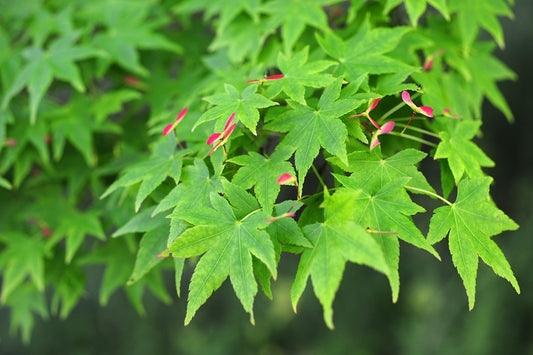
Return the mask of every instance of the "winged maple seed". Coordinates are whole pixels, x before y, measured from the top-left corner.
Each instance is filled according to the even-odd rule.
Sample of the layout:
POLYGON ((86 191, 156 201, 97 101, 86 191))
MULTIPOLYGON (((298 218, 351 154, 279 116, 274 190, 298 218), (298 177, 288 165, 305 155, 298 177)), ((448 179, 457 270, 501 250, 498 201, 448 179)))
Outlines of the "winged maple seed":
POLYGON ((410 95, 407 91, 403 91, 401 95, 403 100, 415 113, 419 113, 428 117, 432 118, 433 116, 433 108, 426 106, 416 106, 412 101, 410 97, 410 95))
POLYGON ((361 117, 362 116, 367 117, 372 124, 378 130, 373 133, 370 146, 370 150, 372 150, 381 143, 380 142, 377 137, 380 135, 386 134, 392 131, 395 125, 393 121, 386 122, 381 128, 377 123, 370 115, 370 112, 375 109, 381 99, 379 98, 371 100, 369 106, 365 112, 356 115, 348 116, 351 118, 361 117))
POLYGON ((460 115, 456 115, 449 113, 451 112, 449 108, 444 108, 443 111, 443 116, 445 117, 457 119, 463 117, 460 115))
POLYGON ((262 83, 266 81, 276 80, 284 78, 284 75, 282 74, 275 74, 277 75, 272 75, 262 79, 255 79, 246 81, 246 83, 262 82, 260 83, 262 83))
MULTIPOLYGON (((211 145, 217 142, 211 149, 208 154, 208 156, 214 152, 218 147, 223 146, 227 142, 229 137, 235 128, 237 123, 232 124, 235 116, 235 112, 233 112, 227 122, 222 133, 215 133, 210 136, 207 141, 207 145, 211 145)), ((225 146, 224 149, 225 152, 225 146)))
POLYGON ((293 185, 297 186, 297 182, 296 177, 288 173, 284 173, 277 179, 277 183, 280 185, 293 185))
POLYGON ((186 106, 178 115, 175 120, 175 122, 169 124, 165 127, 163 131, 163 135, 165 136, 170 132, 175 129, 186 114, 188 109, 186 106))
POLYGON ((423 68, 424 71, 428 71, 433 67, 434 63, 434 59, 442 54, 445 51, 442 49, 434 53, 427 56, 424 63, 423 68))
POLYGON ((433 108, 428 106, 419 106, 415 105, 411 99, 410 95, 407 91, 403 91, 401 95, 404 102, 405 103, 413 110, 413 113, 410 118, 406 125, 402 131, 401 134, 403 134, 409 125, 416 113, 419 113, 423 115, 428 117, 433 118, 433 108))
POLYGON ((370 146, 370 150, 372 150, 377 146, 380 144, 380 143, 377 137, 380 135, 386 134, 392 131, 395 125, 395 121, 390 121, 386 123, 383 126, 375 132, 372 137, 370 146))

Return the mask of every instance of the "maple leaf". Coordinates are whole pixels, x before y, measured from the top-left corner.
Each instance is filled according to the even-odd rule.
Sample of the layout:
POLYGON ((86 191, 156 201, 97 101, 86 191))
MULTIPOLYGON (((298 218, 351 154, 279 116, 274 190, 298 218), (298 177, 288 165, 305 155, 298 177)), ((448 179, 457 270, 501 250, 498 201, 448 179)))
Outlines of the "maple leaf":
POLYGON ((259 210, 252 211, 242 218, 238 219, 227 200, 216 194, 211 194, 211 202, 213 208, 200 205, 193 209, 175 211, 171 216, 183 219, 194 225, 179 236, 161 256, 171 255, 175 257, 186 258, 202 255, 195 269, 190 285, 185 326, 189 323, 198 309, 222 283, 229 276, 234 290, 244 308, 250 315, 250 320, 254 324, 253 307, 253 302, 258 289, 253 273, 252 260, 252 255, 265 264, 275 279, 277 275, 274 247, 268 233, 263 230, 266 226, 267 215, 259 210))
POLYGON ((62 217, 58 226, 54 229, 53 234, 46 246, 47 250, 49 250, 61 240, 65 238, 65 263, 69 264, 71 261, 87 235, 92 235, 101 240, 106 238, 97 214, 93 212, 81 212, 76 209, 69 206, 69 208, 62 210, 62 217))
POLYGON ((106 265, 105 271, 103 276, 99 294, 99 301, 101 305, 106 305, 114 291, 126 283, 133 267, 134 263, 135 257, 128 247, 124 238, 109 239, 105 244, 78 259, 81 265, 90 264, 102 264, 106 265))
POLYGON ((142 2, 134 3, 115 1, 110 3, 106 1, 94 1, 85 6, 81 14, 91 23, 103 23, 106 27, 99 30, 90 43, 95 47, 104 50, 109 55, 101 63, 100 68, 103 72, 113 60, 124 68, 142 76, 148 76, 148 70, 140 64, 138 49, 160 49, 180 53, 182 48, 154 30, 156 26, 162 26, 159 23, 147 20, 151 4, 142 2), (115 16, 108 16, 111 12, 115 16))
POLYGON ((176 184, 179 182, 182 164, 182 157, 187 151, 181 150, 176 152, 175 145, 175 138, 168 136, 159 140, 155 146, 151 158, 128 167, 123 175, 109 186, 100 198, 104 198, 119 188, 133 185, 137 183, 141 182, 135 201, 135 211, 138 211, 145 198, 153 191, 169 176, 174 180, 176 184))
POLYGON ((260 0, 231 0, 220 2, 214 2, 210 0, 189 0, 175 6, 172 10, 180 15, 185 13, 192 14, 203 10, 203 16, 208 19, 218 16, 217 31, 219 33, 224 31, 228 25, 230 25, 237 16, 243 12, 246 12, 253 20, 255 24, 259 23, 260 5, 260 0))
POLYGON ((480 121, 463 120, 458 122, 454 121, 449 126, 449 131, 443 131, 439 133, 441 140, 436 150, 434 157, 436 159, 447 159, 450 168, 455 179, 456 184, 458 184, 465 172, 470 178, 483 176, 482 167, 489 167, 494 166, 494 162, 475 144, 471 140, 479 131, 481 125, 480 121))
POLYGON ((412 30, 406 27, 384 28, 379 28, 371 29, 369 21, 365 21, 356 34, 345 42, 332 31, 327 31, 323 37, 318 35, 316 37, 319 44, 329 56, 337 60, 344 73, 345 77, 348 81, 356 81, 361 75, 395 73, 412 69, 410 66, 398 60, 385 55, 395 49, 404 35, 412 30))
POLYGON ((45 284, 44 273, 44 259, 46 254, 45 243, 42 239, 36 238, 31 238, 18 232, 4 232, 0 239, 0 242, 8 244, 0 254, 0 268, 2 271, 2 282, 1 301, 5 302, 12 292, 24 282, 25 278, 29 276, 36 287, 40 292, 44 291, 45 284))
POLYGON ((328 29, 328 21, 325 13, 323 9, 324 6, 340 2, 339 0, 309 0, 305 1, 291 0, 277 0, 267 2, 262 6, 261 10, 271 15, 269 21, 276 26, 281 25, 281 36, 283 40, 284 49, 285 53, 289 53, 297 40, 305 30, 306 25, 312 26, 318 29, 324 30, 328 29))
POLYGON ((269 100, 263 96, 256 93, 258 87, 254 85, 246 87, 240 95, 235 87, 229 84, 224 84, 225 93, 211 96, 204 98, 208 102, 215 106, 203 114, 194 125, 193 129, 203 123, 223 117, 225 118, 234 113, 237 118, 256 136, 256 127, 259 120, 259 113, 258 109, 278 105, 278 103, 269 100))
POLYGON ((2 304, 11 308, 10 323, 10 330, 13 334, 18 327, 21 331, 22 339, 25 344, 30 344, 31 332, 34 325, 34 313, 37 313, 41 318, 46 319, 48 318, 48 307, 45 295, 45 293, 35 288, 34 285, 29 284, 18 286, 2 304))
POLYGON ((314 246, 304 250, 300 259, 297 273, 291 291, 291 299, 295 312, 299 300, 306 286, 308 278, 311 277, 315 294, 322 304, 324 315, 324 320, 329 328, 333 328, 333 314, 332 305, 335 294, 339 287, 346 262, 348 261, 369 266, 385 274, 389 274, 389 267, 379 245, 365 229, 351 220, 352 209, 356 207, 356 202, 359 194, 356 190, 339 189, 321 205, 324 209, 324 222, 307 225, 303 228, 305 235, 314 246))
POLYGON ((208 48, 213 51, 223 48, 228 48, 228 56, 230 60, 237 63, 241 63, 246 59, 255 60, 262 49, 264 48, 264 44, 268 36, 275 32, 275 26, 271 23, 264 21, 255 21, 247 17, 239 17, 229 24, 223 31, 218 33, 216 37, 208 48))
POLYGON ((344 164, 336 157, 329 158, 330 161, 341 167, 348 172, 352 172, 351 178, 358 181, 368 191, 374 192, 379 190, 386 184, 398 178, 409 177, 408 185, 417 188, 431 192, 435 192, 421 172, 414 166, 428 155, 418 150, 412 149, 405 149, 392 156, 384 159, 380 151, 356 151, 348 155, 348 164, 344 164))
POLYGON ((504 0, 487 0, 483 1, 473 0, 449 0, 449 7, 452 12, 457 12, 457 17, 458 23, 463 39, 463 45, 465 54, 469 53, 472 45, 478 35, 480 27, 490 33, 498 45, 502 48, 504 47, 503 31, 497 16, 506 16, 512 19, 513 15, 511 9, 504 0))
POLYGON ((195 158, 193 165, 189 165, 184 168, 180 183, 170 191, 168 195, 162 199, 154 211, 152 215, 162 212, 171 208, 178 209, 183 209, 194 208, 197 206, 210 206, 210 194, 224 192, 221 182, 220 176, 211 176, 208 169, 203 160, 195 158))
POLYGON ((76 31, 56 39, 50 45, 47 50, 41 48, 33 47, 27 49, 24 54, 28 62, 18 73, 11 84, 7 86, 6 91, 1 104, 2 109, 6 109, 11 99, 25 87, 29 88, 28 89, 30 101, 29 105, 30 109, 30 122, 35 123, 39 105, 45 93, 52 83, 54 77, 68 82, 78 91, 83 92, 85 89, 80 73, 77 67, 74 63, 79 60, 97 56, 102 56, 102 52, 91 47, 81 45, 76 43, 81 34, 81 31, 76 31))
POLYGON ((284 75, 283 79, 274 81, 267 90, 268 97, 272 97, 283 91, 293 100, 303 105, 306 105, 305 94, 305 87, 320 88, 330 85, 335 79, 329 74, 321 73, 336 63, 335 62, 326 60, 319 60, 308 62, 309 51, 309 47, 307 46, 300 51, 291 56, 287 56, 279 52, 277 60, 278 66, 280 70, 284 75))
POLYGON ((234 176, 232 182, 246 189, 248 189, 254 186, 254 191, 257 198, 266 213, 270 213, 280 190, 277 180, 282 174, 287 172, 294 173, 292 165, 287 160, 292 154, 293 150, 289 147, 278 147, 270 157, 266 157, 254 152, 249 152, 249 154, 235 157, 228 161, 242 166, 234 176))
POLYGON ((426 10, 427 4, 429 4, 439 11, 443 15, 445 19, 449 21, 450 17, 449 10, 447 5, 446 0, 387 0, 383 11, 385 14, 390 12, 390 11, 401 3, 405 3, 405 7, 410 20, 412 26, 416 27, 418 23, 419 18, 423 15, 426 10))
POLYGON ((410 216, 425 211, 422 207, 412 202, 404 187, 411 178, 396 178, 383 185, 378 191, 369 190, 357 177, 357 175, 353 174, 349 177, 334 175, 344 186, 360 191, 351 210, 352 220, 359 225, 365 226, 376 232, 375 237, 382 250, 390 272, 388 276, 393 295, 393 302, 397 301, 399 290, 399 275, 398 271, 399 261, 399 239, 425 250, 440 259, 437 253, 416 226, 410 216))
POLYGON ((340 78, 326 88, 321 96, 316 109, 309 106, 304 106, 296 102, 288 101, 290 109, 270 121, 264 128, 275 131, 288 132, 287 136, 280 142, 280 147, 292 147, 295 151, 295 163, 298 174, 299 188, 301 189, 307 172, 322 146, 330 153, 336 156, 343 162, 347 163, 347 156, 345 143, 347 136, 347 128, 339 118, 359 106, 363 101, 352 99, 338 99, 341 93, 342 78, 340 78))
POLYGON ((428 241, 433 244, 439 242, 448 235, 448 241, 453 263, 462 279, 467 293, 470 310, 474 307, 475 299, 477 270, 479 256, 498 275, 508 280, 519 294, 520 288, 508 262, 500 249, 491 237, 504 231, 517 229, 518 225, 495 206, 489 195, 489 186, 492 181, 488 176, 480 178, 466 179, 459 182, 456 201, 452 204, 435 209, 430 222, 428 241))

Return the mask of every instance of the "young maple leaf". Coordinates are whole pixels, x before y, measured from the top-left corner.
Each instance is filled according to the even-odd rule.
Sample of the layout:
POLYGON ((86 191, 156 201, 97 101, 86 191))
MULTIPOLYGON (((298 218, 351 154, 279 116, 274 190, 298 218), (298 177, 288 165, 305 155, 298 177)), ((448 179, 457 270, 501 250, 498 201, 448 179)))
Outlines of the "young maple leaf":
POLYGON ((335 79, 329 74, 321 73, 325 70, 335 64, 335 62, 326 60, 320 60, 308 62, 309 51, 309 47, 307 46, 300 51, 291 56, 287 56, 280 52, 277 59, 278 67, 284 75, 283 80, 277 80, 272 83, 267 90, 267 96, 272 97, 283 91, 293 100, 303 105, 306 105, 305 94, 305 87, 320 88, 330 85, 335 79))
POLYGON ((393 302, 397 300, 399 292, 399 239, 425 250, 440 259, 439 255, 425 238, 412 220, 411 216, 420 212, 425 212, 424 208, 412 202, 404 187, 411 178, 396 178, 385 184, 377 191, 370 190, 357 179, 357 175, 353 174, 349 177, 335 175, 336 179, 340 181, 344 186, 359 191, 359 196, 350 210, 352 214, 351 219, 359 225, 368 227, 373 230, 382 231, 387 233, 378 233, 374 236, 382 250, 390 272, 388 276, 392 292, 393 302))
POLYGON ((489 176, 479 178, 461 180, 458 186, 456 201, 448 206, 439 207, 435 210, 430 222, 428 241, 433 244, 438 242, 448 235, 448 241, 453 263, 462 279, 466 290, 470 309, 474 308, 476 288, 476 281, 479 257, 498 275, 508 280, 519 294, 520 288, 508 262, 500 249, 491 237, 504 231, 517 229, 518 225, 495 206, 489 195, 489 186, 492 180, 489 176))
POLYGON ((293 150, 289 147, 278 147, 270 157, 265 157, 257 153, 251 152, 247 155, 238 156, 231 159, 229 161, 238 165, 242 166, 235 174, 232 181, 235 184, 247 189, 253 186, 256 197, 266 213, 270 213, 280 190, 280 186, 276 182, 280 175, 287 172, 294 173, 292 165, 287 160, 292 154, 293 150))
POLYGON ((409 177, 411 179, 407 181, 407 185, 419 189, 431 192, 435 192, 421 172, 417 170, 416 164, 426 157, 426 153, 413 149, 405 149, 388 158, 384 159, 380 151, 356 151, 348 155, 348 164, 344 164, 336 157, 327 159, 348 172, 352 172, 351 179, 359 181, 366 191, 373 193, 376 192, 386 184, 396 179, 409 177))
POLYGON ((237 116, 242 123, 255 135, 257 123, 259 120, 259 113, 258 109, 278 105, 278 103, 267 99, 263 96, 256 93, 258 86, 254 85, 249 86, 243 90, 241 95, 233 85, 224 84, 225 94, 218 94, 204 98, 207 101, 215 106, 204 113, 194 125, 193 130, 198 126, 203 123, 223 117, 227 117, 233 113, 237 116))
POLYGON ((203 206, 210 206, 210 193, 223 193, 220 176, 211 176, 208 169, 203 160, 196 158, 193 164, 185 167, 180 178, 181 182, 168 193, 168 195, 161 200, 153 212, 152 216, 171 208, 178 209, 188 209, 193 208, 198 205, 203 206))
POLYGON ((28 276, 40 292, 44 292, 45 285, 44 262, 46 254, 45 241, 42 239, 31 238, 18 232, 3 232, 3 242, 8 244, 0 253, 0 267, 2 271, 2 287, 0 300, 3 304, 8 298, 24 281, 28 276))
POLYGON ((361 101, 352 99, 338 99, 341 92, 342 78, 341 77, 325 89, 319 101, 316 109, 292 101, 288 101, 291 108, 268 123, 264 128, 275 131, 288 132, 287 136, 280 142, 280 147, 291 147, 295 154, 295 163, 298 174, 299 188, 301 189, 307 172, 315 157, 319 154, 320 147, 324 147, 329 153, 336 156, 342 161, 347 162, 345 141, 347 137, 347 128, 339 118, 351 111, 361 103, 361 101))
POLYGON ((441 140, 436 150, 434 159, 447 159, 450 167, 457 185, 465 173, 470 177, 481 177, 483 174, 481 167, 490 167, 494 166, 494 162, 476 145, 471 140, 479 131, 481 123, 480 121, 463 120, 465 121, 454 122, 449 131, 443 131, 439 133, 441 140))
POLYGON ((135 201, 135 210, 138 211, 142 203, 150 193, 154 191, 169 175, 177 184, 180 178, 182 165, 182 157, 186 151, 176 151, 175 142, 176 141, 167 136, 157 143, 150 158, 128 167, 122 175, 107 188, 100 198, 104 198, 119 188, 133 185, 141 182, 135 201))
POLYGON ((176 211, 178 217, 194 225, 183 233, 160 255, 187 258, 202 255, 197 264, 190 284, 185 325, 189 323, 198 309, 222 283, 229 276, 236 294, 245 309, 250 315, 250 320, 254 324, 253 305, 254 299, 258 289, 253 270, 252 261, 252 254, 266 266, 273 277, 277 277, 275 254, 273 245, 269 235, 262 229, 266 227, 267 215, 261 211, 249 213, 242 218, 238 218, 226 199, 221 197, 217 194, 211 194, 211 203, 213 207, 198 206, 194 209, 176 211))
POLYGON ((324 6, 340 2, 337 0, 315 0, 297 1, 275 0, 263 3, 262 10, 270 15, 270 21, 273 26, 281 25, 281 35, 285 53, 290 53, 292 48, 305 29, 306 25, 312 26, 321 30, 329 29, 327 17, 323 9, 324 6))
POLYGON ((390 12, 394 8, 403 3, 405 4, 405 9, 409 17, 412 26, 417 28, 418 21, 421 16, 425 13, 426 9, 426 3, 430 4, 433 7, 439 11, 444 17, 449 22, 450 16, 448 6, 446 1, 440 0, 387 0, 384 8, 383 13, 386 14, 390 12))
POLYGON ((343 40, 332 31, 326 31, 324 37, 316 36, 318 42, 327 54, 339 63, 339 67, 348 81, 354 81, 362 76, 366 76, 370 74, 379 74, 394 73, 415 69, 403 62, 385 55, 385 54, 394 50, 398 45, 403 36, 412 30, 406 27, 384 28, 380 28, 370 29, 370 23, 367 19, 362 25, 356 35, 345 41, 343 40))
POLYGON ((511 9, 505 0, 496 0, 474 1, 471 0, 463 1, 454 0, 450 2, 450 9, 452 13, 457 13, 457 18, 459 27, 463 41, 463 48, 464 53, 468 54, 478 35, 480 27, 490 33, 500 48, 504 48, 504 38, 502 28, 497 16, 505 16, 512 18, 513 14, 511 9))
POLYGON ((305 226, 303 230, 306 236, 311 242, 314 247, 305 249, 301 256, 295 280, 291 289, 291 299, 295 313, 299 300, 306 286, 308 278, 311 277, 314 293, 321 302, 323 309, 324 320, 329 328, 333 329, 333 314, 332 305, 335 294, 339 287, 346 262, 348 261, 369 266, 385 274, 390 272, 389 266, 378 243, 364 228, 352 221, 351 214, 359 195, 358 191, 340 188, 321 205, 324 209, 324 222, 305 226))

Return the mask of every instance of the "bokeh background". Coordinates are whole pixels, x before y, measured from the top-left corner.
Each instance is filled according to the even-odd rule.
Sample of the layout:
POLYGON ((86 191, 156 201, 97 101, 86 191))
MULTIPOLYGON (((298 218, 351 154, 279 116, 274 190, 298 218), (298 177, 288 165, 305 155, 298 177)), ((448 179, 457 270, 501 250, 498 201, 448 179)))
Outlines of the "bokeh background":
MULTIPOLYGON (((288 256, 280 264, 280 277, 273 287, 274 300, 270 301, 260 293, 256 301, 256 325, 252 326, 227 281, 200 310, 190 325, 184 328, 185 299, 176 300, 168 306, 146 294, 145 301, 147 316, 141 317, 135 312, 122 292, 117 292, 105 308, 98 305, 98 289, 102 271, 96 267, 90 270, 87 294, 64 322, 56 318, 45 320, 37 319, 30 345, 23 345, 19 337, 9 337, 9 311, 0 310, 0 354, 140 354, 440 354, 533 354, 533 137, 533 0, 517 0, 514 7, 515 19, 503 19, 507 47, 496 54, 519 76, 516 82, 503 82, 500 86, 514 113, 515 123, 509 124, 499 112, 488 104, 484 108, 484 135, 476 141, 496 163, 496 167, 485 171, 497 181, 492 187, 492 195, 498 206, 521 225, 520 230, 503 234, 495 238, 508 258, 521 286, 522 294, 518 296, 509 284, 480 262, 476 305, 473 311, 468 311, 466 295, 459 277, 453 268, 446 242, 436 246, 443 259, 441 263, 422 251, 407 247, 401 250, 400 272, 402 285, 398 302, 393 305, 386 277, 349 263, 334 305, 335 331, 328 330, 322 319, 322 310, 309 284, 295 316, 290 305, 289 288, 297 266, 297 258, 288 256)), ((189 274, 184 276, 182 290, 185 294, 189 274)))

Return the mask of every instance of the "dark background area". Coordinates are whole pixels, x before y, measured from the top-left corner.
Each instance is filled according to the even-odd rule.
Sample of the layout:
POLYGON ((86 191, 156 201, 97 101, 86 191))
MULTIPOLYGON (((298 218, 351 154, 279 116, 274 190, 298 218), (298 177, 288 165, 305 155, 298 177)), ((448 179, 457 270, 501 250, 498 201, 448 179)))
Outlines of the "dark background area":
MULTIPOLYGON (((435 354, 533 354, 533 277, 531 273, 533 242, 533 151, 532 147, 533 118, 531 114, 533 99, 533 0, 517 0, 514 8, 515 18, 503 20, 507 48, 497 54, 520 78, 515 82, 502 82, 500 86, 515 116, 515 123, 509 124, 501 113, 488 104, 484 108, 484 135, 476 141, 496 163, 496 167, 484 170, 496 179, 491 191, 496 204, 521 226, 518 231, 504 233, 494 238, 509 260, 521 287, 522 294, 518 296, 506 281, 498 277, 480 261, 475 309, 469 313, 466 296, 461 280, 453 267, 446 242, 439 243, 436 248, 444 260, 440 263, 423 251, 403 246, 401 252, 400 272, 402 285, 398 302, 393 305, 386 277, 365 268, 349 263, 334 304, 335 331, 328 330, 322 319, 322 310, 309 284, 301 300, 297 316, 293 313, 290 303, 289 288, 297 266, 297 258, 289 255, 282 259, 278 281, 273 286, 274 301, 270 301, 260 292, 255 304, 256 326, 250 325, 248 315, 243 311, 227 281, 201 309, 190 325, 184 328, 186 296, 170 305, 165 305, 148 294, 145 298, 147 316, 138 316, 122 291, 115 293, 106 307, 98 305, 98 291, 102 269, 90 269, 88 291, 67 320, 52 319, 36 321, 30 345, 23 345, 18 336, 9 336, 9 311, 0 310, 0 354, 166 354, 170 353, 201 354, 435 354)), ((182 291, 185 295, 190 273, 184 275, 182 291)))

